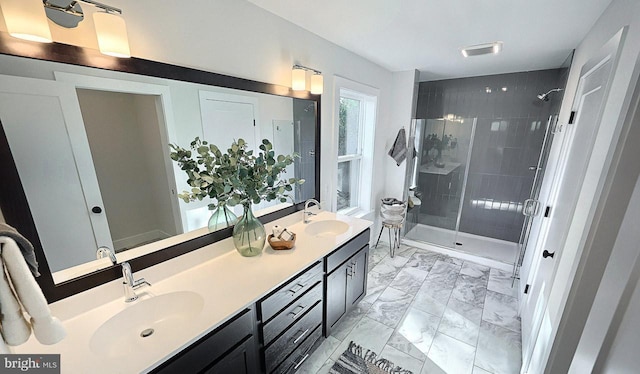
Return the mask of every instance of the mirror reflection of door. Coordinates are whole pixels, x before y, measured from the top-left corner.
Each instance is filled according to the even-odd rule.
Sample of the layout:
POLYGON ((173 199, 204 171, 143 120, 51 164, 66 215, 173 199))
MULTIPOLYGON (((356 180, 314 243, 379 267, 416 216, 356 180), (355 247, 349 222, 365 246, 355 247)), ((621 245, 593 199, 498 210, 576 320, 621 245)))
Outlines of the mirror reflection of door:
POLYGON ((92 193, 99 190, 90 158, 85 162, 77 157, 78 152, 82 153, 87 143, 77 98, 73 87, 63 83, 35 79, 0 76, 0 116, 11 150, 43 248, 55 248, 57 255, 46 257, 52 272, 94 260, 98 246, 112 246, 109 230, 104 214, 91 212, 93 208, 104 206, 99 193, 92 193))
POLYGON ((174 176, 168 176, 163 153, 160 129, 164 129, 164 124, 158 113, 157 96, 82 89, 78 89, 77 94, 94 165, 114 247, 117 252, 167 238, 180 233, 180 218, 173 215, 172 211, 169 181, 174 176))

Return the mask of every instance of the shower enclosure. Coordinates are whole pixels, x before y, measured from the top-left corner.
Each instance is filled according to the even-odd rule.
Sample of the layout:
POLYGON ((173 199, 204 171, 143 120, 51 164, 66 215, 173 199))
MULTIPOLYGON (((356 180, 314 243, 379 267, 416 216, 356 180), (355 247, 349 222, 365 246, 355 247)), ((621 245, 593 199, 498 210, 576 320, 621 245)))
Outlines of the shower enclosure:
POLYGON ((404 239, 408 244, 435 250, 453 250, 484 258, 493 265, 509 271, 520 263, 529 233, 532 217, 544 214, 545 209, 536 201, 553 130, 549 130, 555 115, 559 112, 571 58, 561 68, 553 69, 420 82, 414 119, 410 133, 411 148, 415 147, 416 155, 410 149, 403 197, 410 200, 404 239))
POLYGON ((473 141, 476 125, 476 118, 463 118, 448 116, 447 118, 433 119, 417 119, 413 121, 409 140, 414 145, 415 153, 409 179, 409 208, 405 230, 405 239, 427 242, 445 247, 455 247, 459 233, 460 221, 462 211, 473 141))

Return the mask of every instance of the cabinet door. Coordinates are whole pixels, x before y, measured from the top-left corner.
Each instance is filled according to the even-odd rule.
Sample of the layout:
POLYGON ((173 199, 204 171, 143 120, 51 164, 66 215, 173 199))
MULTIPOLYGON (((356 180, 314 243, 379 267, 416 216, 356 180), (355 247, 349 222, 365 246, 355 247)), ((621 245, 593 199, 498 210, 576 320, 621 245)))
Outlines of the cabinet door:
POLYGON ((327 329, 326 334, 328 335, 335 324, 347 311, 346 299, 347 293, 347 273, 350 263, 348 262, 337 268, 334 272, 333 272, 327 276, 326 285, 326 325, 327 329))
POLYGON ((366 294, 366 283, 368 264, 368 247, 365 247, 346 264, 350 265, 347 269, 346 273, 347 277, 347 284, 346 303, 348 310, 361 299, 366 294))
POLYGON ((258 361, 254 345, 253 337, 251 337, 242 344, 226 355, 218 362, 203 373, 210 374, 226 374, 230 373, 239 374, 253 374, 258 372, 258 361))

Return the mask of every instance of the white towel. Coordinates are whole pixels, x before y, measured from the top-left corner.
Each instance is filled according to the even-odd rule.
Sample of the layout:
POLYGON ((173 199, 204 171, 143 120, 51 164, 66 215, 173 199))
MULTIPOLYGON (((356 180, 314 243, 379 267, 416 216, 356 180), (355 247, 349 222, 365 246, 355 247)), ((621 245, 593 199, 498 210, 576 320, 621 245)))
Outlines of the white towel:
MULTIPOLYGON (((46 300, 42 292, 30 271, 28 266, 23 257, 17 244, 13 239, 6 237, 0 237, 0 246, 2 249, 1 258, 9 278, 10 285, 12 285, 18 299, 26 311, 31 317, 31 324, 33 328, 34 334, 40 343, 49 345, 57 343, 66 336, 66 332, 61 322, 56 318, 52 316, 46 300)), ((4 301, 0 298, 0 308, 4 305, 4 301)))
POLYGON ((2 336, 8 345, 14 346, 22 344, 27 341, 31 333, 31 327, 27 322, 24 317, 22 309, 16 298, 7 278, 4 267, 0 264, 0 311, 1 315, 0 322, 2 326, 2 336))

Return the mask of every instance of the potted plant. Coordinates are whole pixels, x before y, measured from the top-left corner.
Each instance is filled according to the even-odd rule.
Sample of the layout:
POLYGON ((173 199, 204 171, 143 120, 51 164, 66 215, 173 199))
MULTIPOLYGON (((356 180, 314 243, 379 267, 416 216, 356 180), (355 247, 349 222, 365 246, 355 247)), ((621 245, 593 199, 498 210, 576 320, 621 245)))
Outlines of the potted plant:
POLYGON ((263 225, 252 213, 251 206, 264 200, 269 201, 278 199, 282 202, 286 202, 295 185, 304 183, 304 179, 280 179, 281 175, 298 155, 275 155, 272 144, 268 139, 263 139, 257 155, 248 148, 248 144, 242 139, 233 142, 224 154, 218 147, 196 137, 190 145, 191 151, 172 144, 170 158, 175 161, 187 175, 187 183, 192 187, 191 191, 185 191, 179 195, 186 203, 207 198, 212 200, 210 207, 226 210, 227 206, 243 205, 243 214, 234 225, 233 238, 236 249, 244 256, 254 256, 260 254, 266 241, 266 232, 263 225))

